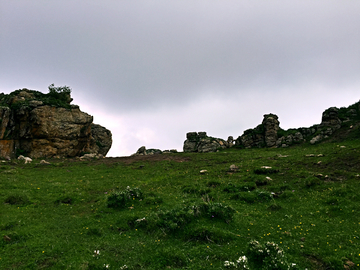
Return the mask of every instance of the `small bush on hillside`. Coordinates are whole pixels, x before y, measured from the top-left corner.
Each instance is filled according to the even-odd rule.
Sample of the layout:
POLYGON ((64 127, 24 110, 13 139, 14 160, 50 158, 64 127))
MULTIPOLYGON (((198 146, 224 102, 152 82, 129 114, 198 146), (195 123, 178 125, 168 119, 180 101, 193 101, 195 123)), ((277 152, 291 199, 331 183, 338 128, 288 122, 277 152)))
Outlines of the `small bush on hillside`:
POLYGON ((305 179, 305 183, 304 184, 306 188, 310 188, 321 184, 321 180, 319 178, 315 177, 309 177, 305 179))
POLYGON ((215 243, 219 244, 230 241, 234 238, 233 234, 228 233, 225 231, 217 228, 204 226, 199 227, 195 228, 192 227, 188 229, 185 233, 185 237, 186 241, 193 241, 209 243, 215 243))
POLYGON ((260 175, 260 174, 265 175, 278 173, 279 171, 278 169, 270 168, 257 168, 259 169, 254 169, 254 173, 260 175))
POLYGON ((185 269, 187 265, 187 261, 188 261, 185 255, 179 250, 175 248, 170 247, 163 247, 162 249, 158 249, 150 256, 146 257, 145 262, 150 265, 156 268, 152 268, 154 269, 164 269, 168 268, 175 269, 185 269))
POLYGON ((206 204, 206 212, 208 217, 213 218, 219 219, 224 221, 228 223, 231 221, 235 212, 235 211, 232 207, 225 205, 224 205, 221 203, 208 203, 210 204, 206 204))
POLYGON ((61 197, 56 200, 55 199, 55 204, 72 204, 74 203, 74 199, 68 196, 63 196, 61 197))
POLYGON ((115 191, 110 193, 107 197, 107 206, 110 208, 124 208, 128 203, 133 201, 136 200, 142 200, 144 197, 142 191, 138 188, 132 188, 128 186, 125 190, 121 191, 115 191))
POLYGON ((289 263, 287 259, 284 251, 276 244, 272 242, 267 242, 263 244, 255 240, 249 242, 247 250, 245 255, 239 257, 239 259, 234 262, 228 261, 223 262, 226 268, 252 269, 275 270, 281 270, 298 269, 295 263, 289 263))
POLYGON ((14 194, 16 195, 11 195, 6 198, 4 202, 13 205, 25 205, 29 203, 29 200, 27 196, 22 194, 14 194))
POLYGON ((273 269, 280 270, 297 269, 296 264, 288 263, 284 252, 278 245, 273 242, 267 242, 263 244, 255 240, 249 241, 247 252, 247 256, 249 260, 251 265, 253 265, 254 269, 265 269, 269 270, 273 269))
POLYGON ((240 191, 244 191, 244 192, 248 191, 252 191, 252 190, 256 189, 256 184, 254 183, 246 183, 238 185, 236 185, 232 183, 228 183, 226 187, 222 190, 228 193, 235 193, 240 191))
POLYGON ((141 218, 135 217, 128 221, 128 225, 131 227, 140 228, 146 228, 151 231, 159 229, 165 230, 169 232, 174 232, 182 229, 187 225, 193 221, 200 218, 204 217, 212 219, 219 219, 224 221, 228 223, 232 220, 234 215, 235 211, 232 207, 219 203, 207 202, 209 203, 202 202, 187 206, 183 206, 168 210, 158 210, 157 212, 153 212, 150 216, 141 218))
POLYGON ((221 185, 222 184, 218 181, 210 181, 206 184, 208 187, 215 188, 221 185))
POLYGON ((146 204, 153 205, 157 205, 162 203, 163 201, 163 199, 157 196, 146 196, 145 200, 144 198, 144 203, 146 204))
POLYGON ((274 192, 262 191, 255 190, 254 192, 239 192, 230 197, 231 199, 238 200, 248 203, 262 202, 266 202, 272 200, 273 198, 274 192))
POLYGON ((187 185, 182 188, 182 192, 184 193, 196 195, 204 195, 210 192, 210 189, 206 189, 198 187, 198 186, 191 185, 187 185))
POLYGON ((258 186, 263 186, 268 184, 268 180, 265 178, 260 178, 262 179, 257 179, 255 183, 257 187, 258 186))

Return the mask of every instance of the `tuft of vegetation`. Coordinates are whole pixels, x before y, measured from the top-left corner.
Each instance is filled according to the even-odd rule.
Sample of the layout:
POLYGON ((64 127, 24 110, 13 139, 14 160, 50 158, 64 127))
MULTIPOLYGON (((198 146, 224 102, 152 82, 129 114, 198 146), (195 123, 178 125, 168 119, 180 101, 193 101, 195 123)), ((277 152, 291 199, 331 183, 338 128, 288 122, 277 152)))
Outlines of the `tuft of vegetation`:
POLYGON ((127 188, 121 191, 114 191, 110 193, 107 197, 107 207, 112 208, 124 208, 135 200, 139 201, 143 199, 144 197, 142 192, 141 189, 137 188, 132 188, 128 185, 127 188))
POLYGON ((29 199, 26 195, 20 194, 15 194, 7 197, 4 201, 6 203, 12 205, 25 205, 29 203, 29 199))
POLYGON ((48 86, 48 93, 46 94, 38 91, 25 89, 26 88, 13 91, 9 94, 0 93, 0 106, 7 107, 11 108, 12 110, 29 109, 31 108, 30 101, 33 100, 41 101, 43 105, 47 105, 69 109, 71 108, 70 102, 72 101, 71 94, 72 89, 68 86, 61 86, 57 87, 53 84, 48 86), (24 91, 30 95, 24 97, 24 99, 19 100, 15 101, 14 98, 24 91))

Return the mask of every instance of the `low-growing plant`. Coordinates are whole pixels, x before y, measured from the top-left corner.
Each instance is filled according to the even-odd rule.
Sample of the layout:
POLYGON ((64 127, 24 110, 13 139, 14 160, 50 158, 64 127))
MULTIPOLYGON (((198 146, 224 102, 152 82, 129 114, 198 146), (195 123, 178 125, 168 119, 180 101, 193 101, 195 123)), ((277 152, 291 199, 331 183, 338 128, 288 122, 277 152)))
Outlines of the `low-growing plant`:
POLYGON ((25 205, 29 203, 29 198, 24 194, 15 194, 7 197, 4 202, 9 204, 12 205, 25 205))
POLYGON ((289 263, 285 253, 276 243, 272 242, 267 242, 263 244, 255 240, 251 240, 248 244, 248 248, 245 255, 241 256, 236 262, 226 261, 223 263, 226 268, 255 269, 276 270, 280 270, 299 269, 295 263, 289 263))
POLYGON ((260 175, 265 175, 278 173, 279 171, 278 169, 270 168, 256 168, 258 169, 254 169, 254 173, 260 175))
POLYGON ((306 177, 304 184, 306 188, 311 188, 321 184, 322 182, 319 178, 312 176, 307 178, 306 177))
POLYGON ((119 191, 114 191, 110 193, 107 197, 107 206, 110 208, 122 208, 126 207, 129 202, 138 201, 143 199, 144 197, 142 191, 138 188, 131 188, 129 185, 125 190, 119 191))
POLYGON ((191 227, 184 233, 184 237, 186 241, 192 241, 208 243, 214 243, 219 244, 224 243, 230 241, 234 238, 233 234, 228 233, 225 231, 221 229, 216 228, 207 226, 202 226, 198 227, 194 227, 196 228, 191 227))
POLYGON ((239 192, 231 196, 230 198, 236 200, 240 200, 247 203, 264 202, 265 202, 269 201, 273 199, 274 194, 273 192, 254 190, 256 191, 250 192, 239 192))
POLYGON ((149 195, 144 199, 144 203, 150 205, 158 205, 162 203, 163 203, 163 199, 161 197, 157 196, 149 196, 149 195))
POLYGON ((208 181, 206 185, 209 187, 214 188, 215 188, 221 185, 222 184, 218 181, 209 181, 209 183, 208 181))
POLYGON ((241 191, 247 192, 248 191, 252 191, 257 188, 255 183, 247 183, 239 184, 237 185, 232 183, 228 183, 227 186, 224 187, 223 191, 227 192, 228 193, 235 193, 241 191))
POLYGON ((204 195, 210 192, 210 189, 205 189, 198 186, 192 185, 187 185, 182 188, 183 193, 191 194, 196 195, 204 195))
POLYGON ((72 204, 74 203, 74 199, 68 196, 63 196, 61 197, 56 200, 55 199, 55 204, 72 204))
POLYGON ((225 205, 224 205, 221 203, 209 203, 205 205, 206 207, 206 212, 208 217, 222 220, 228 223, 233 219, 233 214, 234 216, 235 211, 232 207, 225 205))

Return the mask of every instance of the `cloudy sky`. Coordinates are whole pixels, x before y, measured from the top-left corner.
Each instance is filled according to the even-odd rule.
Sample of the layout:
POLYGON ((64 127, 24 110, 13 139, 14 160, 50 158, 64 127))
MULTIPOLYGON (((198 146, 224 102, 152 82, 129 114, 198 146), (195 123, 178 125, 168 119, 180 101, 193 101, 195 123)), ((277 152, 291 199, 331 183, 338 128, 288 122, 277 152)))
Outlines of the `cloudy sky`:
POLYGON ((226 139, 231 135, 236 138, 245 130, 261 123, 264 113, 278 114, 281 128, 307 127, 321 122, 321 113, 330 106, 342 107, 350 105, 360 100, 360 1, 304 0, 255 1, 245 0, 145 0, 133 1, 89 0, 85 1, 75 0, 50 1, 46 0, 0 0, 0 92, 9 93, 17 89, 26 88, 48 93, 47 87, 53 82, 56 86, 66 85, 72 87, 73 104, 80 105, 81 110, 94 116, 94 122, 102 125, 111 130, 113 135, 113 145, 107 156, 121 156, 133 154, 142 144, 149 148, 181 150, 188 131, 205 131, 211 136, 226 139))

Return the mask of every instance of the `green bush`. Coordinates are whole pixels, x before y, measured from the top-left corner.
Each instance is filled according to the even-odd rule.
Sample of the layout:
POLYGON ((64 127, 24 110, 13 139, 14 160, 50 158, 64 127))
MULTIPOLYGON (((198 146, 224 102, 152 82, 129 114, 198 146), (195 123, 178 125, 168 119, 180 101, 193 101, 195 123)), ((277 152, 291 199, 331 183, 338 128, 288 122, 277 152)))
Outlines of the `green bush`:
POLYGON ((274 174, 279 172, 279 170, 278 169, 270 168, 266 169, 268 168, 257 168, 259 169, 255 169, 254 172, 255 174, 262 175, 274 174))
POLYGON ((143 199, 144 197, 142 191, 138 188, 132 188, 128 186, 125 190, 121 191, 115 191, 110 193, 107 197, 107 206, 110 208, 122 208, 126 207, 128 203, 133 201, 136 200, 138 201, 143 199))
POLYGON ((11 195, 6 198, 4 202, 9 204, 12 205, 25 205, 29 203, 29 200, 27 196, 22 194, 14 194, 16 195, 11 195))
POLYGON ((280 270, 297 269, 296 265, 288 262, 284 252, 278 245, 273 242, 267 242, 263 244, 255 240, 249 241, 247 252, 246 254, 251 265, 253 269, 280 270))
POLYGON ((252 190, 256 189, 256 184, 254 183, 245 183, 240 185, 236 185, 232 183, 228 183, 226 187, 222 190, 228 193, 235 193, 240 191, 244 191, 244 192, 248 191, 252 191, 252 190))
POLYGON ((224 221, 228 223, 229 222, 233 219, 233 214, 234 216, 235 211, 232 207, 225 205, 224 205, 221 203, 208 203, 210 204, 206 204, 206 212, 208 217, 213 218, 219 219, 224 221))
POLYGON ((202 227, 198 227, 194 228, 192 227, 187 230, 184 237, 186 241, 194 241, 208 243, 214 243, 219 244, 224 243, 230 241, 234 238, 233 234, 228 233, 225 231, 214 227, 200 226, 202 227))

